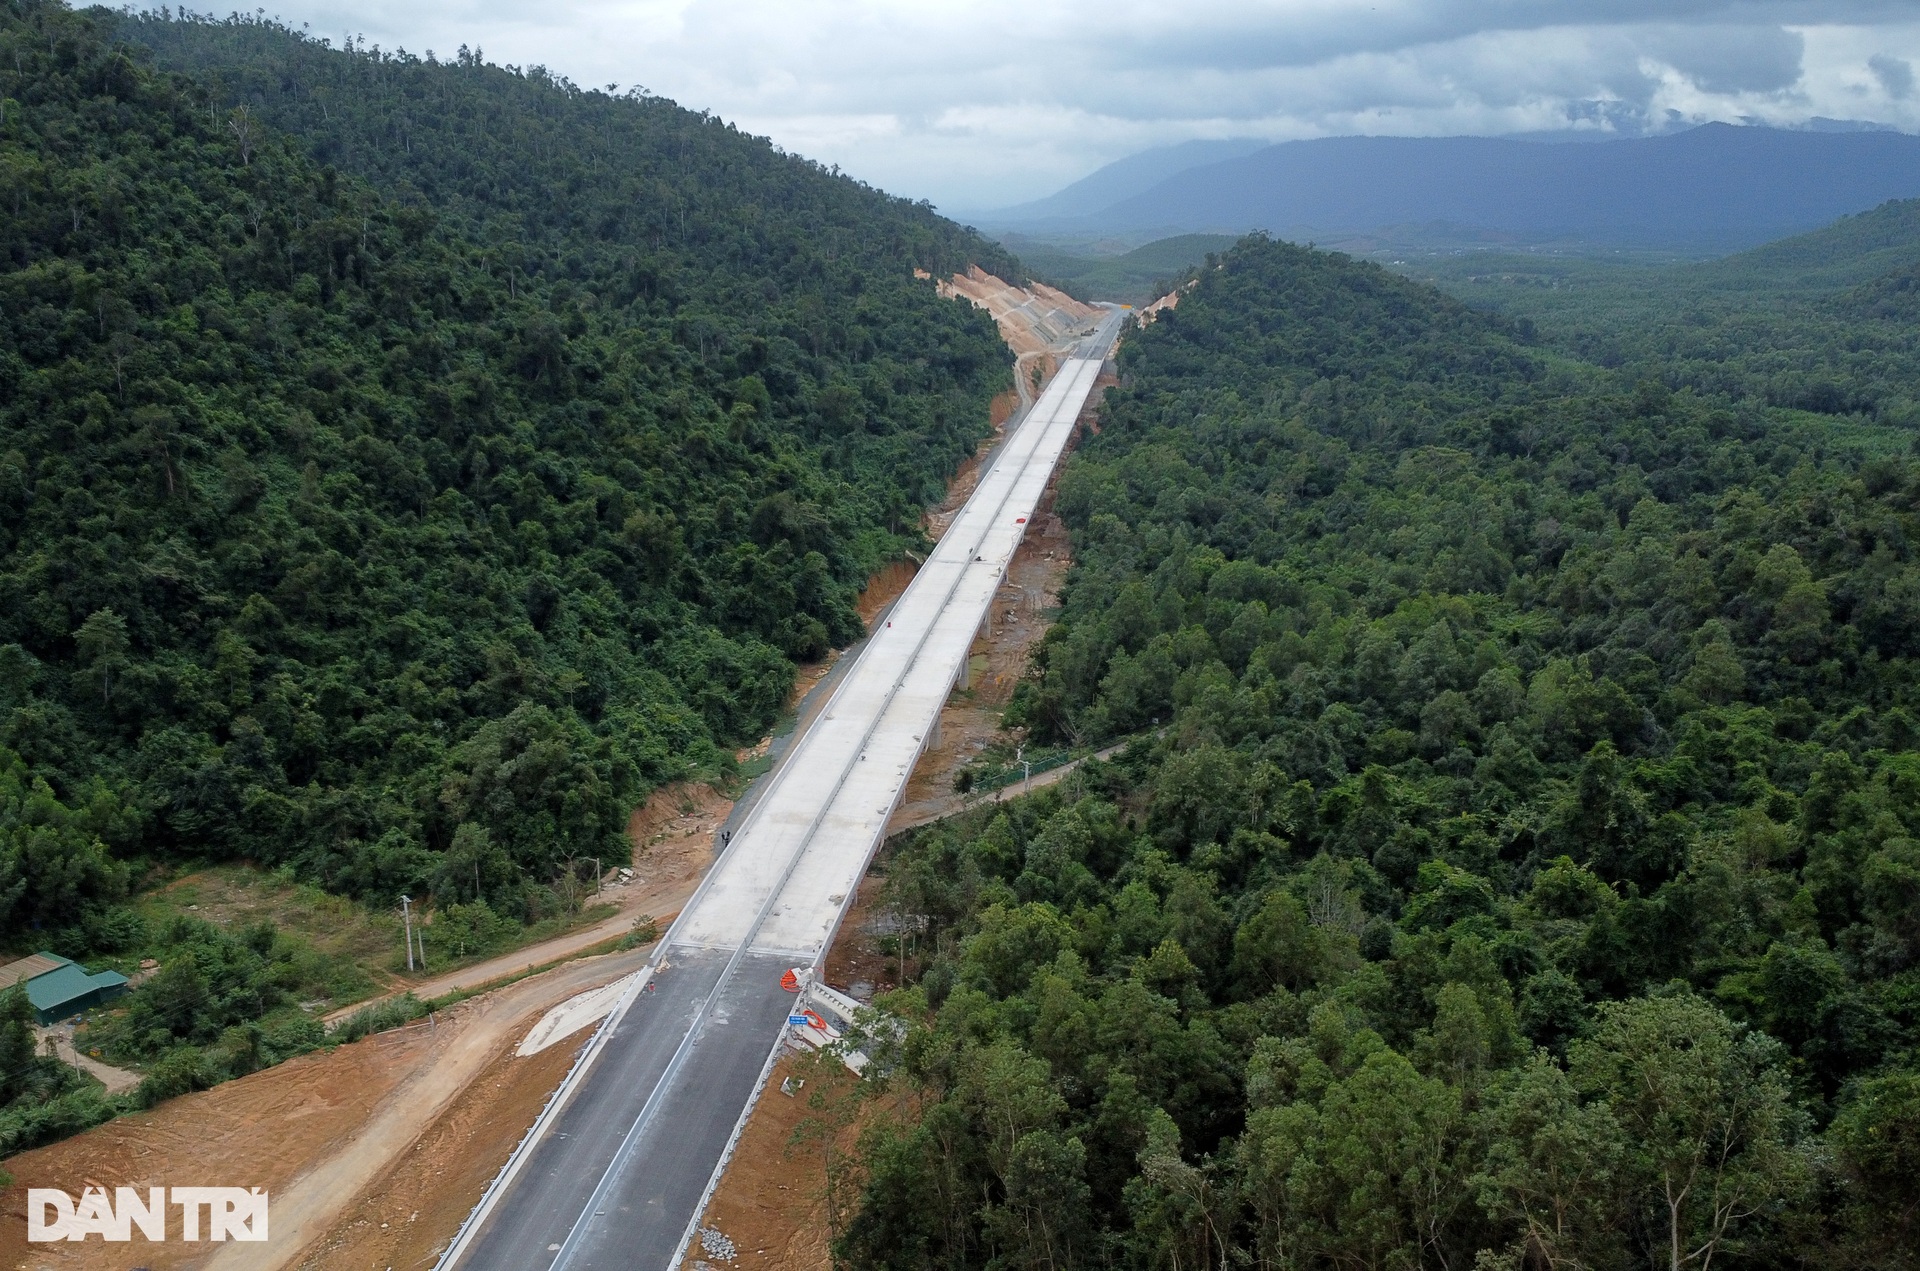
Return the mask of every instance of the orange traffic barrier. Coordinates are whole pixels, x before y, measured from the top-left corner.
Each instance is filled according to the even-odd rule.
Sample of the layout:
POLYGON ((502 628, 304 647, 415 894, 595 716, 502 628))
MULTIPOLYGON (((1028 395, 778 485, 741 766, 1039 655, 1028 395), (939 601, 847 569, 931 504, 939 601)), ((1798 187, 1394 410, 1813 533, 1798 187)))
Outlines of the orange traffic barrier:
POLYGON ((800 992, 800 982, 795 970, 791 968, 782 975, 781 986, 785 991, 795 993, 800 992))

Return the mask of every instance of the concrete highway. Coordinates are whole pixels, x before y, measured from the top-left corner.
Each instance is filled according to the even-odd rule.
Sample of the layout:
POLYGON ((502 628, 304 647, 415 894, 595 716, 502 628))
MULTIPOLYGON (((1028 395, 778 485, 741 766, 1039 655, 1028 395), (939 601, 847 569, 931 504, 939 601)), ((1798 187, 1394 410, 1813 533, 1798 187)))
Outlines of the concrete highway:
POLYGON ((1002 443, 974 492, 804 733, 796 739, 722 856, 584 1053, 562 1090, 442 1258, 442 1271, 666 1271, 675 1265, 707 1187, 784 1034, 791 997, 779 987, 785 969, 813 966, 823 957, 944 704, 1126 315, 1115 309, 1075 345, 1051 384, 1002 443))

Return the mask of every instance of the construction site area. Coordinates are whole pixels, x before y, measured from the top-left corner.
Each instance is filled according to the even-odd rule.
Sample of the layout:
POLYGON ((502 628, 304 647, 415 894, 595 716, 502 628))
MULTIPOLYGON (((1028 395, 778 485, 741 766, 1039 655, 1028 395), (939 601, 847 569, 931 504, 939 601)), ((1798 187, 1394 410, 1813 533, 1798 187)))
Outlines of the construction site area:
MULTIPOLYGON (((736 815, 735 802, 711 784, 685 783, 658 789, 632 816, 630 871, 616 873, 607 915, 548 941, 409 985, 421 1000, 464 997, 416 1021, 172 1100, 6 1162, 5 1209, 23 1215, 27 1187, 242 1185, 271 1193, 271 1240, 265 1244, 153 1243, 130 1247, 89 1242, 27 1245, 23 1220, 0 1225, 0 1269, 129 1268, 431 1269, 564 1078, 614 1000, 606 992, 645 965, 650 947, 632 939, 638 921, 650 919, 663 931, 700 884, 736 815)), ((685 1264, 825 1268, 838 1210, 851 1205, 845 1162, 872 1103, 853 1098, 858 1078, 834 1057, 800 1049, 779 1060, 702 1215, 685 1264)), ((956 777, 1003 737, 1000 720, 1056 605, 1070 562, 1066 533, 1047 487, 968 654, 963 686, 953 691, 886 827, 889 836, 975 806, 982 795, 956 792, 956 777)), ((966 501, 1006 423, 1054 374, 1062 333, 1083 327, 1095 311, 1047 288, 1019 289, 977 271, 938 285, 991 311, 1018 360, 1021 388, 995 402, 993 434, 955 477, 946 500, 927 514, 926 532, 937 541, 966 501)), ((902 975, 877 901, 884 851, 863 880, 822 963, 825 984, 862 1002, 897 986, 902 975)), ((872 627, 915 576, 913 562, 898 562, 873 576, 860 613, 872 627)), ((803 730, 825 695, 819 691, 843 653, 800 674, 791 727, 803 730)), ((783 739, 770 738, 739 756, 747 773, 778 760, 783 739)), ((1089 426, 1104 376, 1079 421, 1089 426)), ((1064 768, 1036 776, 1034 785, 1059 778, 1064 768)))

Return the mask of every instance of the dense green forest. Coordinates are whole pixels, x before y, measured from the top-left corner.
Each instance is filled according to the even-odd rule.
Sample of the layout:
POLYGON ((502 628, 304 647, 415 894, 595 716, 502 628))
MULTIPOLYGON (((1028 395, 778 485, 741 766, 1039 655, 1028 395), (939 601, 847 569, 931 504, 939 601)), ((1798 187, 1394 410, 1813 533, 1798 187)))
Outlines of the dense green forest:
MULTIPOLYGON (((989 399, 1009 383, 1008 358, 991 321, 929 280, 972 263, 1017 272, 1002 247, 664 99, 577 88, 542 71, 326 45, 270 22, 70 10, 45 0, 8 0, 0 9, 0 840, 0 953, 52 950, 129 970, 145 956, 161 968, 88 1032, 85 1044, 146 1074, 138 1092, 117 1098, 53 1061, 12 1064, 0 1093, 0 1154, 323 1044, 313 1006, 371 993, 366 968, 266 923, 230 928, 134 903, 150 883, 201 863, 240 860, 386 908, 404 892, 432 898, 437 960, 579 907, 584 870, 625 860, 627 814, 660 781, 731 771, 733 748, 762 735, 786 704, 796 664, 860 634, 853 598, 872 569, 920 543, 919 514, 987 430, 989 399)), ((0 1001, 0 1051, 33 1050, 22 1005, 0 1001)))
POLYGON ((0 700, 0 947, 108 951, 126 943, 119 900, 152 862, 243 858, 387 904, 407 890, 531 919, 552 903, 549 884, 584 858, 619 859, 626 814, 654 783, 727 764, 783 707, 794 665, 860 633, 852 600, 871 569, 917 542, 919 511, 986 431, 988 398, 1007 384, 1006 355, 989 320, 924 279, 975 262, 1012 273, 1005 251, 935 217, 656 97, 581 90, 544 72, 324 45, 273 23, 139 16, 9 0, 0 25, 0 700))
POLYGON ((1637 265, 1584 257, 1482 252, 1405 261, 1402 272, 1432 281, 1463 301, 1501 313, 1550 346, 1626 375, 1729 400, 1750 401, 1829 416, 1920 428, 1920 199, 1891 202, 1818 231, 1721 259, 1693 264, 1637 265))
MULTIPOLYGON (((912 1028, 892 1079, 912 1114, 879 1117, 863 1137, 861 1197, 836 1246, 853 1267, 1500 1268, 1914 1267, 1920 1217, 1920 474, 1908 428, 1771 406, 1762 392, 1623 377, 1377 266, 1254 237, 1201 270, 1178 308, 1127 339, 1100 426, 1070 461, 1058 491, 1077 563, 1012 718, 1044 741, 1140 740, 1041 795, 916 833, 886 866, 912 984, 894 998, 912 1028)), ((1901 362, 1869 360, 1890 398, 1915 389, 1901 362)))

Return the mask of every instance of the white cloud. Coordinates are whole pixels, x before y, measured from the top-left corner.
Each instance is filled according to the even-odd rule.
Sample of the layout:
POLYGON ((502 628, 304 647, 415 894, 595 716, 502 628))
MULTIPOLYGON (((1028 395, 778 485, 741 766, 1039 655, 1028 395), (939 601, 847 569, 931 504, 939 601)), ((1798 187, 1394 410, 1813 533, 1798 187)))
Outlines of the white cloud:
POLYGON ((500 0, 419 0, 403 6, 360 0, 287 0, 281 16, 322 36, 361 34, 384 46, 448 54, 464 42, 498 63, 545 66, 584 85, 643 85, 895 192, 962 209, 986 208, 1048 193, 1105 162, 1146 147, 1201 137, 1259 136, 1275 140, 1343 133, 1495 133, 1747 118, 1792 125, 1817 116, 1873 120, 1920 132, 1919 31, 1911 0, 1159 0, 554 0, 536 5, 500 0))

